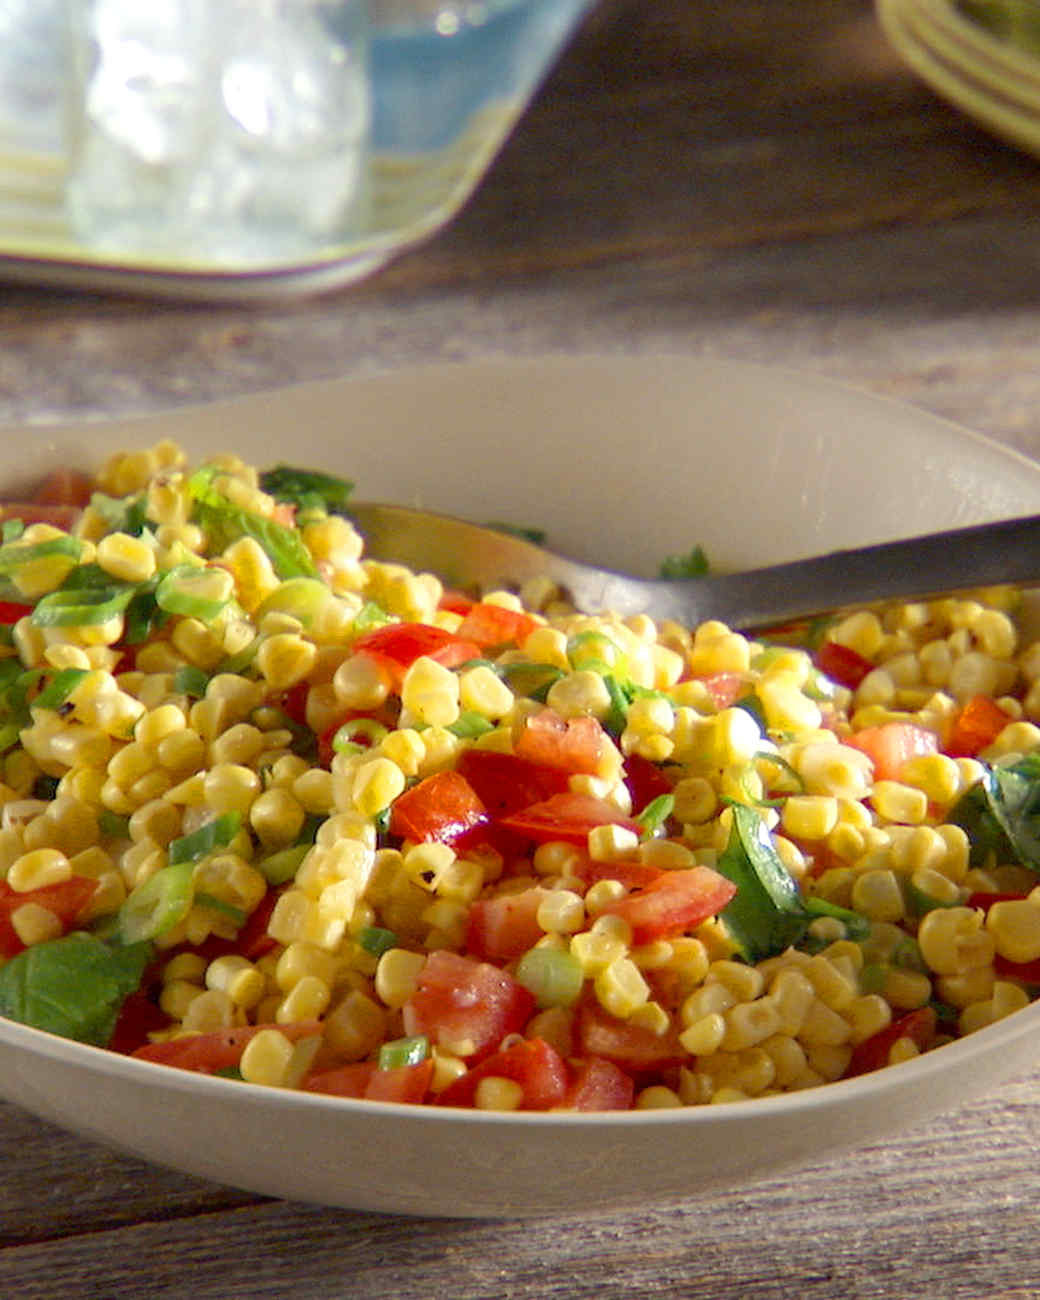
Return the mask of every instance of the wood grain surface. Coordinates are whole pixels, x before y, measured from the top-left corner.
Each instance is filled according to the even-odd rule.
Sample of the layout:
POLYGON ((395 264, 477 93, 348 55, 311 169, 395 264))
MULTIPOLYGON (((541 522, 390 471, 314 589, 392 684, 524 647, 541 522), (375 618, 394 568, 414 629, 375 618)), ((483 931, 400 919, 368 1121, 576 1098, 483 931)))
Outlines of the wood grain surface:
MULTIPOLYGON (((834 377, 927 407, 1040 458, 1040 163, 990 138, 916 81, 888 48, 867 0, 749 0, 738 6, 699 0, 600 0, 466 209, 445 231, 356 288, 302 301, 192 306, 0 284, 0 425, 149 411, 316 378, 409 366, 424 361, 524 354, 670 352, 772 362, 834 377)), ((812 1148, 805 1171, 730 1193, 614 1214, 528 1222, 411 1220, 273 1202, 148 1166, 50 1128, 10 1105, 0 1105, 0 1297, 218 1298, 527 1300, 684 1297, 730 1300, 1021 1299, 1040 1297, 1040 1070, 932 1124, 834 1162, 812 1148)))

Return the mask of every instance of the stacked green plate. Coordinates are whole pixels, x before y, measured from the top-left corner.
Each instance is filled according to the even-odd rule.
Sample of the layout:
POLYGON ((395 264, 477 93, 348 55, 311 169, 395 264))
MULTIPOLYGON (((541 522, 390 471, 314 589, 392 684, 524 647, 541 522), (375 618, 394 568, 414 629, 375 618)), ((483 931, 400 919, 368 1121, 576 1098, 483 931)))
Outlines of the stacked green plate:
POLYGON ((940 95, 1000 137, 1040 157, 1040 3, 1036 0, 876 0, 878 17, 890 41, 908 65, 940 95))

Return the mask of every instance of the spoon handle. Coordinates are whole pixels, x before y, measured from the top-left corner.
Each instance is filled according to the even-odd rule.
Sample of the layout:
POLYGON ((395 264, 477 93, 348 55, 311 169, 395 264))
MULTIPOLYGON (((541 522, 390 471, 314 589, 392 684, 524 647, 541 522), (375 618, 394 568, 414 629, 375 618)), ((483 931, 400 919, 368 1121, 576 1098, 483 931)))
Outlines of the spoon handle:
POLYGON ((735 628, 750 629, 838 609, 897 598, 911 600, 993 585, 1040 582, 1040 514, 964 527, 934 534, 845 550, 767 568, 702 579, 656 583, 653 603, 659 615, 686 621, 715 617, 735 628))

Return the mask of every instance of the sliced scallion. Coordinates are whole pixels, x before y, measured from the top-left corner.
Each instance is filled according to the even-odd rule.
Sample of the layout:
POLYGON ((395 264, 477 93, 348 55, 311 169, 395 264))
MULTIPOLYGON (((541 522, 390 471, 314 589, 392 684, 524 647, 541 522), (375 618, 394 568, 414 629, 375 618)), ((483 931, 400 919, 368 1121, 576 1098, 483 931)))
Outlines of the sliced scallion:
POLYGON ((338 753, 359 753, 371 748, 389 733, 387 727, 373 718, 362 717, 348 720, 337 729, 332 738, 332 749, 338 753))
POLYGON ((241 813, 230 811, 220 815, 187 835, 174 840, 169 845, 168 852, 170 864, 194 863, 219 848, 227 848, 241 829, 241 813))
POLYGON ((656 797, 646 805, 636 818, 642 838, 651 838, 662 828, 671 815, 674 808, 675 800, 674 795, 666 793, 656 797))
POLYGON ((425 1060, 429 1054, 429 1039, 424 1035, 416 1035, 397 1039, 383 1044, 380 1048, 378 1059, 378 1069, 385 1070, 400 1068, 419 1064, 425 1060))
POLYGON ((463 711, 455 722, 448 726, 447 730, 461 739, 474 739, 493 730, 493 724, 481 714, 473 711, 463 711))
POLYGON ((391 930, 376 926, 368 926, 361 929, 357 935, 357 941, 361 948, 370 954, 378 957, 397 945, 397 935, 391 930))
POLYGON ((156 938, 171 929, 186 917, 194 901, 193 879, 194 863, 190 861, 180 861, 162 868, 133 890, 122 905, 118 914, 118 930, 123 942, 129 944, 156 938))
POLYGON ((580 995, 584 981, 584 970, 579 960, 570 951, 536 947, 530 949, 520 958, 515 971, 516 979, 531 992, 540 1008, 565 1007, 573 1005, 580 995))
POLYGON ((173 688, 176 693, 185 694, 197 699, 204 698, 210 678, 208 674, 196 666, 192 665, 183 665, 174 672, 173 688))
POLYGON ((90 626, 103 623, 124 613, 136 590, 130 586, 103 588, 61 588, 46 595, 38 601, 30 618, 34 625, 42 627, 73 626, 90 626))
POLYGON ((234 580, 227 571, 214 567, 200 567, 189 565, 182 565, 170 570, 158 584, 155 594, 157 605, 168 613, 197 618, 205 622, 211 622, 222 612, 229 602, 233 592, 234 580))
POLYGON ((242 909, 208 892, 197 892, 194 898, 194 904, 207 908, 231 920, 237 927, 241 927, 247 919, 247 913, 242 909))
POLYGON ((0 574, 12 574, 20 568, 35 561, 60 556, 69 558, 76 562, 82 554, 82 543, 76 538, 66 535, 62 535, 34 543, 25 543, 18 540, 0 545, 0 574))
POLYGON ((33 707, 42 709, 55 710, 61 707, 76 688, 88 675, 87 669, 69 668, 58 671, 33 701, 33 707))
POLYGON ((277 851, 257 860, 254 865, 271 885, 276 886, 286 883, 292 880, 310 849, 311 844, 296 844, 277 851))

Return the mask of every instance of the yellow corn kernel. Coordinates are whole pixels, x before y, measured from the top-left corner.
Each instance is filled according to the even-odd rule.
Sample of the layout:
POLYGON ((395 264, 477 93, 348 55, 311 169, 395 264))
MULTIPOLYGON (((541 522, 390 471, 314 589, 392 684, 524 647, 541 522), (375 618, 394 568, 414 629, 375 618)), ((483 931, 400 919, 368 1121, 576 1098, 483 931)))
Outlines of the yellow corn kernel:
POLYGON ((775 1086, 781 1089, 786 1088, 807 1069, 807 1057, 802 1045, 794 1038, 781 1032, 764 1040, 760 1045, 760 1049, 768 1055, 773 1064, 775 1086))
POLYGON ((669 940, 672 952, 667 969, 678 976, 684 989, 690 989, 703 981, 710 966, 710 961, 706 946, 700 939, 687 936, 682 936, 669 940))
POLYGON ((313 944, 302 940, 294 940, 288 944, 278 958, 274 972, 274 977, 278 987, 284 993, 288 993, 305 978, 316 978, 327 985, 331 985, 335 979, 336 963, 332 955, 313 944))
POLYGON ((72 876, 72 869, 68 859, 64 853, 54 848, 39 848, 23 854, 12 863, 6 877, 8 886, 16 892, 21 893, 65 882, 72 876))
POLYGON ((722 983, 705 984, 686 997, 679 1009, 679 1019, 685 1026, 690 1026, 713 1014, 723 1015, 737 1004, 737 999, 732 990, 722 983))
POLYGON ((205 984, 208 989, 225 993, 235 1006, 247 1010, 257 1005, 266 990, 266 980, 260 970, 244 957, 236 954, 229 954, 214 959, 207 966, 205 972, 205 984))
POLYGON ((459 680, 456 674, 436 661, 426 656, 419 656, 406 671, 401 688, 401 698, 403 707, 412 718, 428 725, 449 726, 458 719, 460 707, 460 691, 459 680))
POLYGON ((759 997, 764 990, 765 982, 764 976, 757 968, 739 962, 726 960, 715 960, 710 964, 706 977, 706 984, 720 983, 730 991, 738 1001, 749 1002, 759 997))
POLYGON ((1031 962, 1040 957, 1040 906, 1030 898, 1019 900, 1006 900, 995 903, 989 910, 986 917, 986 929, 992 937, 997 951, 1001 957, 1013 962, 1031 962))
POLYGON ((692 676, 702 677, 724 672, 746 673, 750 665, 750 644, 745 637, 732 631, 723 623, 713 620, 699 624, 694 633, 694 641, 689 653, 689 669, 692 676))
POLYGON ((321 1017, 327 1009, 331 999, 331 990, 329 984, 314 975, 306 975, 296 982, 281 1002, 276 1012, 275 1023, 288 1024, 321 1017))
POLYGON ((800 967, 800 971, 812 986, 817 997, 830 1009, 841 1012, 845 1010, 857 995, 858 991, 854 975, 851 979, 844 973, 837 962, 822 954, 818 954, 812 957, 800 967))
POLYGON ((229 1028, 236 1023, 236 1006, 226 992, 216 989, 207 989, 192 1000, 186 1011, 181 1023, 181 1028, 187 1032, 200 1033, 209 1033, 229 1028))
POLYGON ((609 862, 626 858, 632 855, 639 845, 639 837, 635 832, 626 827, 614 824, 608 824, 593 828, 588 834, 587 844, 589 855, 594 861, 609 862))
POLYGON ((167 980, 160 993, 159 1003, 161 1010, 172 1019, 182 1021, 192 1002, 205 991, 200 985, 183 979, 167 980))
POLYGON ((366 816, 376 816, 392 803, 405 789, 406 779, 401 769, 387 758, 378 757, 362 763, 357 767, 351 791, 353 807, 366 816))
POLYGON ((828 795, 841 799, 860 800, 870 792, 872 767, 869 757, 852 747, 829 741, 810 741, 794 753, 793 763, 809 794, 828 795))
POLYGON ((727 1023, 723 1014, 717 1012, 710 1012, 691 1022, 679 1035, 679 1041, 684 1050, 693 1056, 709 1056, 718 1051, 721 1046, 726 1033, 727 1023))
POLYGON ((583 928, 586 918, 584 901, 581 896, 573 891, 565 889, 548 890, 538 907, 536 918, 539 926, 546 932, 565 934, 575 934, 583 928))
POLYGON ((916 825, 924 821, 928 813, 928 797, 924 791, 902 782, 883 780, 875 783, 871 797, 871 802, 878 815, 888 821, 905 824, 916 825))
POLYGON ((923 1006, 930 1001, 933 993, 931 981, 927 975, 921 972, 891 966, 886 969, 882 992, 885 1000, 896 1010, 911 1010, 923 1006))
POLYGON ((845 1018, 817 997, 811 1003, 804 1017, 797 1036, 804 1046, 817 1044, 838 1045, 847 1042, 851 1034, 851 1026, 845 1018))
POLYGON ((586 931, 575 935, 570 939, 569 949, 572 955, 578 959, 586 976, 594 977, 611 965, 611 963, 627 956, 628 946, 624 941, 615 935, 600 932, 586 931))
POLYGON ((769 997, 753 1001, 739 1003, 726 1012, 724 1017, 726 1028, 721 1046, 723 1050, 736 1052, 758 1045, 768 1038, 781 1032, 781 1015, 774 1000, 769 997))
POLYGON ((375 1050, 384 1039, 387 1031, 387 1012, 376 1001, 360 990, 352 989, 334 1006, 323 1021, 325 1041, 338 1058, 348 1061, 362 1060, 375 1050))
POLYGON ((305 811, 294 795, 284 788, 275 787, 265 791, 256 798, 249 809, 249 823, 264 847, 279 848, 292 844, 297 840, 305 819, 305 811))
POLYGON ((261 782, 257 773, 245 765, 233 763, 217 763, 205 773, 203 780, 203 797, 207 806, 217 815, 232 811, 247 814, 252 803, 260 792, 261 782))
POLYGON ((264 1028, 249 1040, 242 1054, 240 1068, 243 1080, 250 1083, 278 1087, 286 1086, 293 1057, 293 1043, 283 1034, 275 1028, 264 1028))
POLYGON ((157 567, 155 550, 141 537, 136 537, 116 531, 99 540, 96 546, 95 558, 98 565, 112 576, 122 581, 132 583, 145 582, 153 576, 157 567))
POLYGON ((64 930, 64 926, 60 918, 48 908, 34 901, 28 901, 10 911, 10 922, 18 937, 27 947, 60 937, 64 930))
POLYGON ((370 655, 359 654, 346 659, 336 670, 332 682, 338 709, 367 710, 378 708, 386 699, 393 685, 393 681, 388 671, 380 662, 370 655))
POLYGON ((878 994, 863 994, 853 999, 845 1009, 843 1013, 848 1020, 851 1028, 850 1041, 853 1045, 863 1042, 885 1028, 891 1023, 892 1015, 891 1008, 886 999, 878 994))
POLYGON ((627 957, 617 957, 595 975, 594 988, 598 1001, 610 1014, 622 1019, 627 1019, 638 1008, 646 1004, 650 990, 638 967, 627 957))
POLYGON ((524 1091, 520 1084, 511 1079, 501 1076, 489 1075, 480 1079, 475 1091, 473 1104, 477 1110, 490 1111, 514 1111, 522 1108, 524 1099, 524 1091))
POLYGON ((983 928, 983 915, 974 909, 962 907, 932 909, 922 918, 918 931, 917 939, 923 957, 931 970, 942 976, 963 974, 977 967, 990 966, 996 950, 993 935, 983 928))
POLYGON ((991 998, 995 982, 995 974, 993 966, 979 966, 957 975, 941 976, 936 980, 936 992, 943 1002, 962 1009, 975 1002, 987 1001, 991 998))
POLYGON ((790 796, 785 800, 781 816, 781 824, 786 834, 805 840, 823 840, 834 830, 838 822, 838 801, 832 796, 806 795, 802 796, 790 796))
POLYGON ((271 689, 284 690, 305 679, 313 670, 317 656, 317 650, 313 642, 295 633, 283 633, 264 637, 255 656, 257 665, 271 689))
POLYGON ((426 960, 425 955, 400 948, 392 948, 380 956, 374 983, 376 994, 385 1005, 394 1008, 402 1006, 415 992, 426 960))
POLYGON ((851 899, 852 908, 872 920, 896 923, 905 916, 905 904, 899 880, 895 873, 888 869, 866 870, 857 876, 852 886, 851 899))

